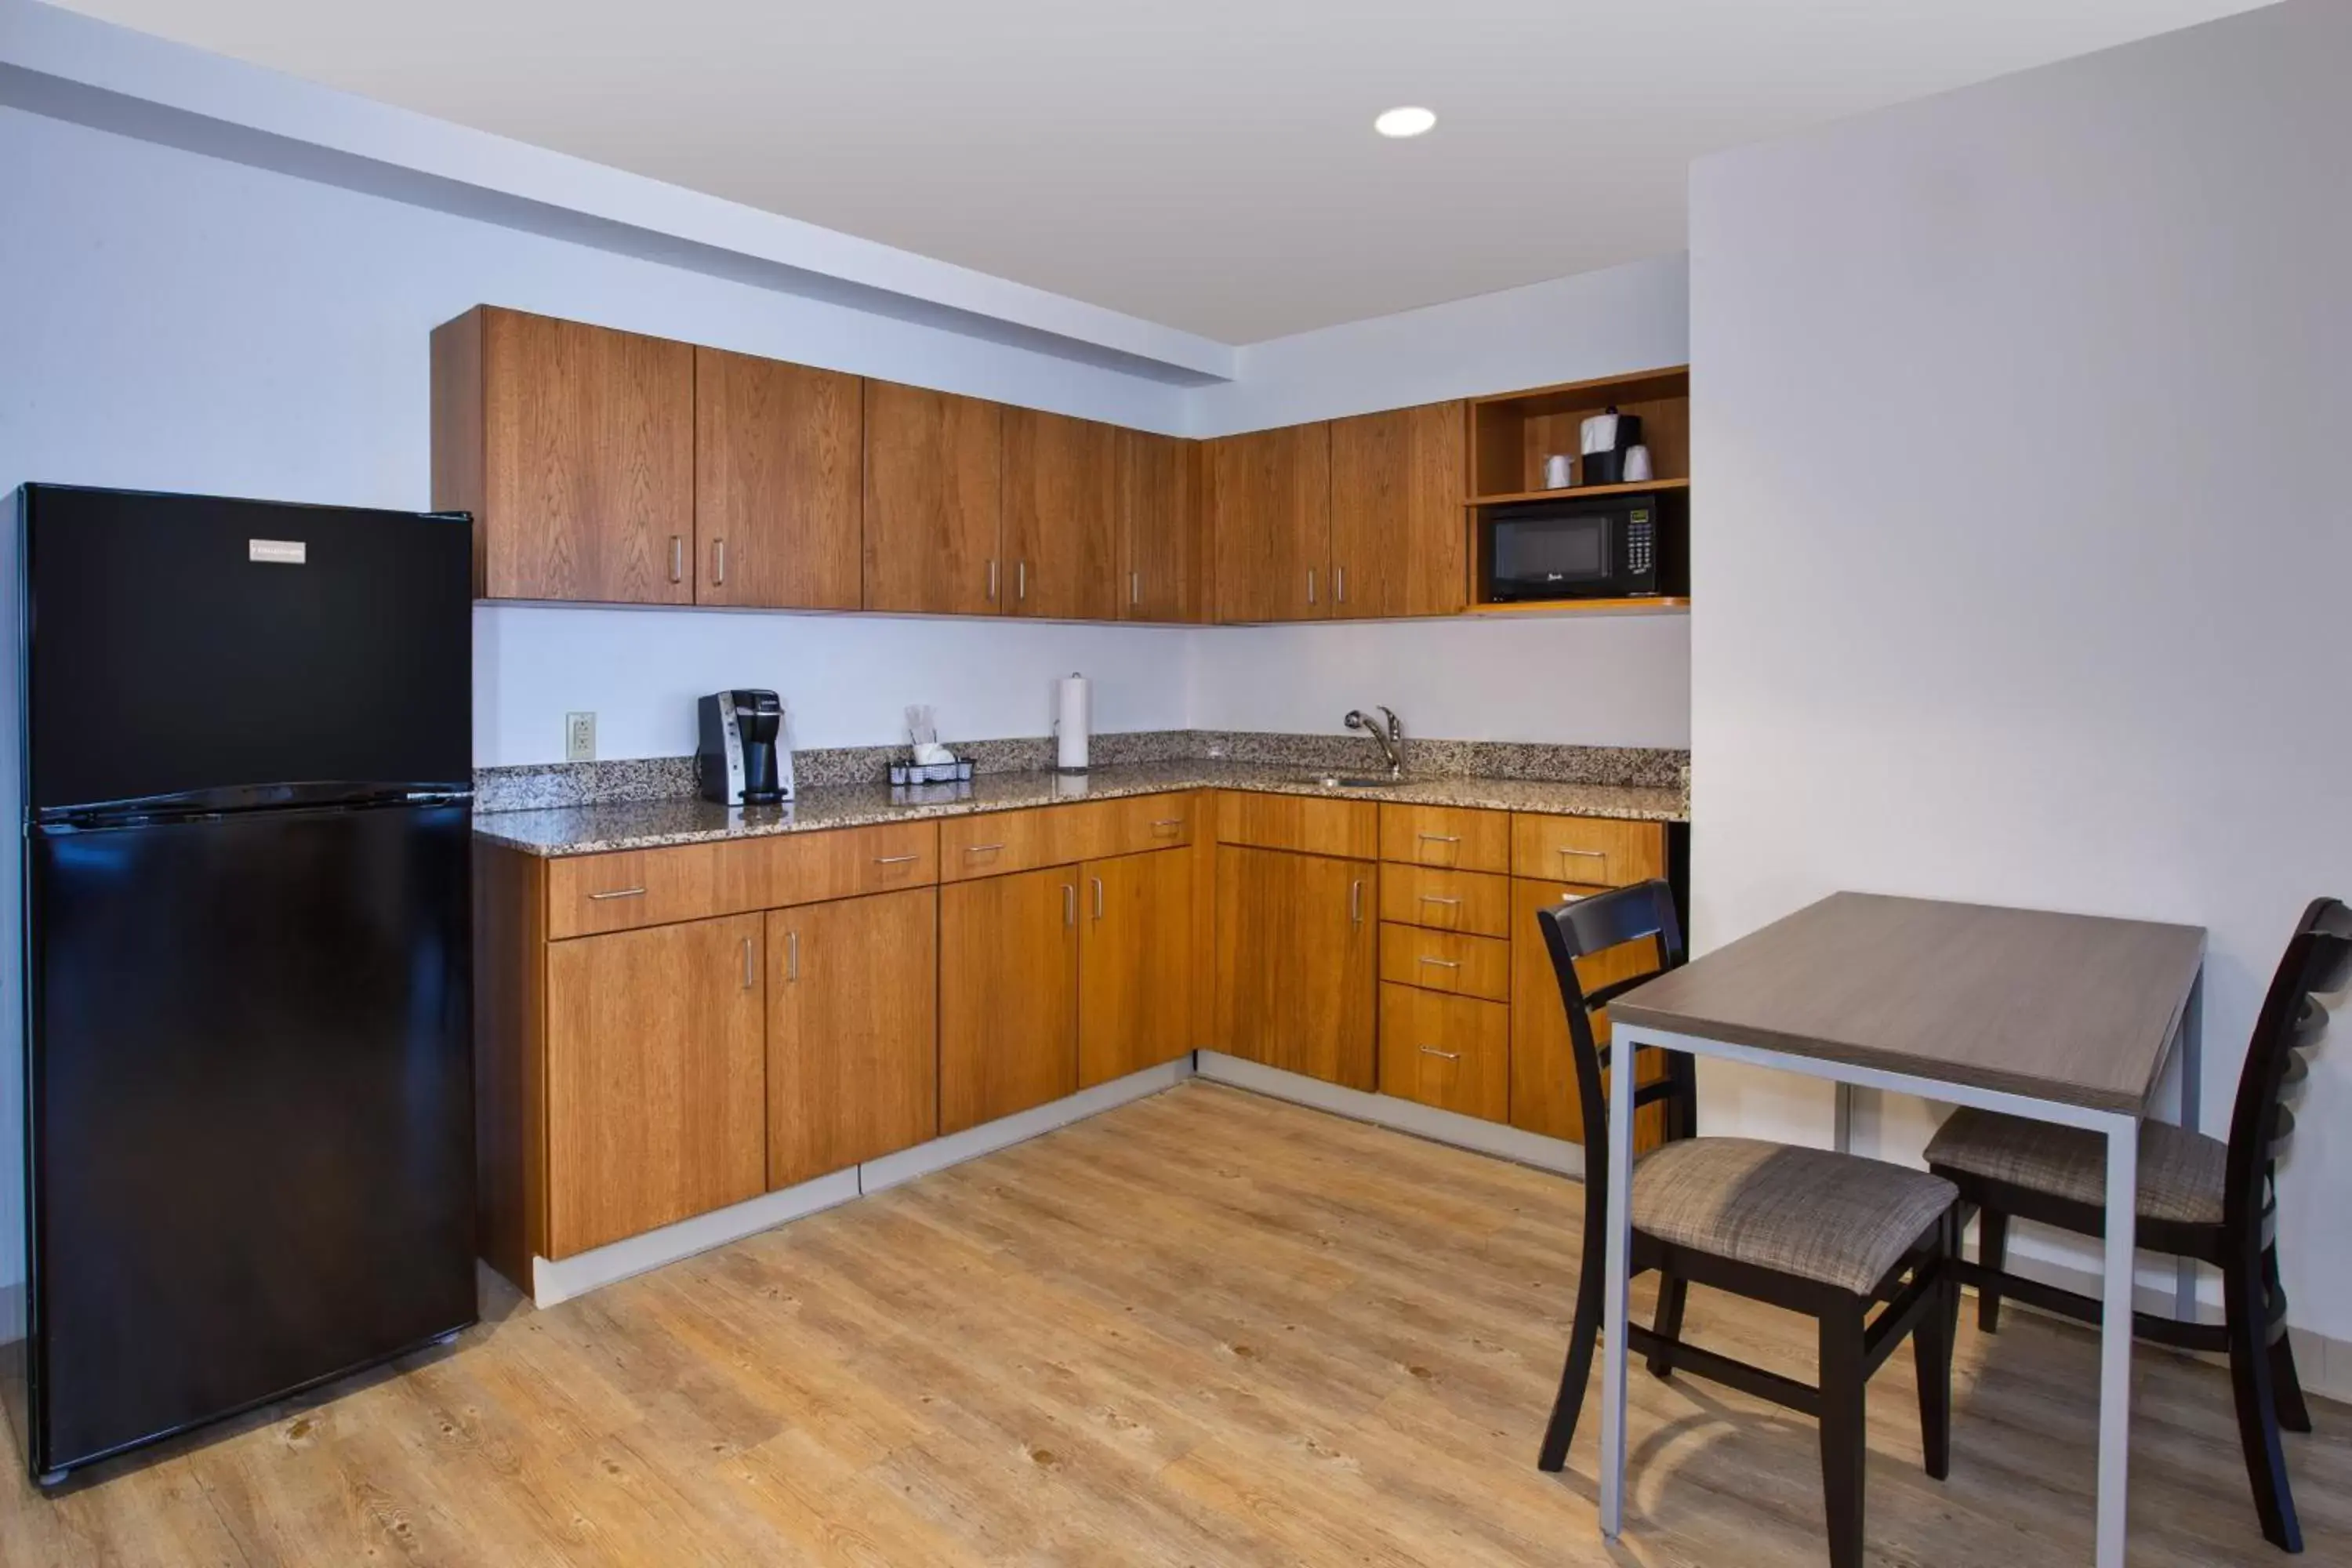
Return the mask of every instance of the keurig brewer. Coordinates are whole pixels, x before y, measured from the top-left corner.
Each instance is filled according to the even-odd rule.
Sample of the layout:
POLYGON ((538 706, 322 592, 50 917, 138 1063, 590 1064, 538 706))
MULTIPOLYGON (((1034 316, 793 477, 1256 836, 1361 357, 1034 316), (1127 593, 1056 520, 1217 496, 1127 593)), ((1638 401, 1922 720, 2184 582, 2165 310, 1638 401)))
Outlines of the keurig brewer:
POLYGON ((699 742, 696 764, 700 793, 706 799, 730 805, 775 804, 791 799, 793 786, 790 755, 783 744, 783 707, 773 690, 731 689, 699 698, 699 742))

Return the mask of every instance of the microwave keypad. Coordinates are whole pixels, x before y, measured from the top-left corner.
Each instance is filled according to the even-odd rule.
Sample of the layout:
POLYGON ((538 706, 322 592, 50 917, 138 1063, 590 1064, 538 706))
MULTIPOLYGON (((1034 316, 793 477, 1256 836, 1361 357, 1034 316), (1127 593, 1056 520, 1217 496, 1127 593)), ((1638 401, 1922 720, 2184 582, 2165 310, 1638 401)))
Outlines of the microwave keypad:
POLYGON ((1654 525, 1646 520, 1646 513, 1637 513, 1628 529, 1627 548, 1629 572, 1637 574, 1648 574, 1654 569, 1654 525))

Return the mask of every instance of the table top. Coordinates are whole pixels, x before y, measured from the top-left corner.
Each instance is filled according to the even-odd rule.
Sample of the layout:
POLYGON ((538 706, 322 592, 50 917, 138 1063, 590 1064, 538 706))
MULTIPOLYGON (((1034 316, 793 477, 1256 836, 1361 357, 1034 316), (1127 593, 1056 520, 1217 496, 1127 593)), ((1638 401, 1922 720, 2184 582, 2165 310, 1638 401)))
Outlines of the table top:
POLYGON ((1615 1022, 2104 1110, 2141 1111, 2153 1092, 2202 964, 2206 932, 2198 927, 1841 891, 1617 998, 1609 1010, 1615 1022))

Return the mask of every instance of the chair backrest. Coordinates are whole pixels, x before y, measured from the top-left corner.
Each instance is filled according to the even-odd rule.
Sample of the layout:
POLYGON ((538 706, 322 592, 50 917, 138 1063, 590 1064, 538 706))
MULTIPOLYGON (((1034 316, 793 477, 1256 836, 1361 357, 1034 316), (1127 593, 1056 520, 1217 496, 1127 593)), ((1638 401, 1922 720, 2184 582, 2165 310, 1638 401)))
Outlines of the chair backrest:
POLYGON ((2225 1215, 2245 1235, 2261 1238, 2270 1221, 2274 1163, 2292 1138, 2295 1122, 2289 1103, 2298 1094, 2307 1069, 2302 1052, 2316 1043, 2328 1026, 2328 1011, 2317 997, 2343 990, 2352 980, 2352 909, 2332 898, 2319 898, 2306 907, 2277 969, 2256 1021, 2241 1077, 2229 1134, 2225 1215))
MULTIPOLYGON (((1587 1205, 1597 1209, 1608 1138, 1617 1131, 1609 1128, 1601 1050, 1592 1025, 1592 1013, 1612 996, 1684 963, 1684 947, 1670 885, 1655 879, 1538 910, 1536 915, 1554 969, 1572 1047, 1572 1063, 1585 1136, 1587 1205), (1656 957, 1655 968, 1589 992, 1576 970, 1576 961, 1633 942, 1649 942, 1656 957)), ((1685 1053, 1668 1053, 1664 1089, 1644 1088, 1645 1102, 1664 1101, 1665 1135, 1669 1140, 1696 1134, 1696 1080, 1692 1059, 1685 1053)))

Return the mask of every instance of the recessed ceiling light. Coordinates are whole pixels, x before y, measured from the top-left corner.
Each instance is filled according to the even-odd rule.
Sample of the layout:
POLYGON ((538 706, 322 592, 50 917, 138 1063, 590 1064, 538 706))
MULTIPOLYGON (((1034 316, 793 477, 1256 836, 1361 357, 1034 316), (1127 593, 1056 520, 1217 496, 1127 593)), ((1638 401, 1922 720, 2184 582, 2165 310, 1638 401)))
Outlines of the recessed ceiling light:
POLYGON ((1436 116, 1429 109, 1414 106, 1404 106, 1391 109, 1377 116, 1373 127, 1380 135, 1394 139, 1416 137, 1429 132, 1436 123, 1436 116))

